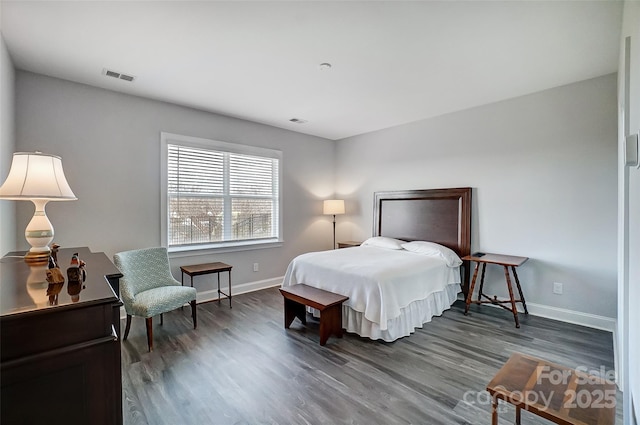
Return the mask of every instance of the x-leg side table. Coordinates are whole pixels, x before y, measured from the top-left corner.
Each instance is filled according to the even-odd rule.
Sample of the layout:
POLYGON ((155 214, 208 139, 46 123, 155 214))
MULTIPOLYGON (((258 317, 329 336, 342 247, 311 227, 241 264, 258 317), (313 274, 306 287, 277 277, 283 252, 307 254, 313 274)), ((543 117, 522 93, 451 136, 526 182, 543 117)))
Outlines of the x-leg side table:
POLYGON ((478 304, 489 303, 497 305, 509 311, 511 311, 514 317, 516 328, 520 327, 516 305, 517 302, 522 303, 525 314, 528 314, 525 300, 515 268, 521 265, 528 260, 528 257, 522 257, 498 254, 490 254, 488 253, 481 256, 467 255, 461 260, 477 262, 472 279, 471 284, 466 300, 465 315, 467 315, 471 303, 478 304), (509 294, 509 300, 500 300, 495 296, 491 298, 483 293, 484 285, 485 270, 487 264, 494 264, 503 266, 506 281, 509 294), (474 289, 481 263, 482 269, 477 301, 472 299, 474 289), (510 268, 514 278, 520 298, 514 299, 513 287, 510 275, 510 268), (510 308, 502 304, 510 304, 510 308))

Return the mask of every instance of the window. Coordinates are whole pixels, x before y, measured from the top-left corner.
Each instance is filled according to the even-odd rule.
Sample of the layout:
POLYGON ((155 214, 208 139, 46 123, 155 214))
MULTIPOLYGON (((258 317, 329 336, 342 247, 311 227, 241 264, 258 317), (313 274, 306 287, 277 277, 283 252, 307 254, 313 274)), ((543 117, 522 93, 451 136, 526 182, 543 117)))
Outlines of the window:
POLYGON ((162 237, 164 245, 173 251, 270 243, 281 241, 280 208, 280 168, 282 155, 280 151, 165 133, 161 133, 162 149, 162 237))

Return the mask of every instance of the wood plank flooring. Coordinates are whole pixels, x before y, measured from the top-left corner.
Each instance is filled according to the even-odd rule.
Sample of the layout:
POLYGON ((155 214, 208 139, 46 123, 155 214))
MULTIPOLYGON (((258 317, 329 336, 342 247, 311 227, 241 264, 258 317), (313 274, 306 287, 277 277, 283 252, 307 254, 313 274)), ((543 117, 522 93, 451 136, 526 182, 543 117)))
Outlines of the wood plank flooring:
MULTIPOLYGON (((515 329, 511 313, 487 306, 472 306, 471 315, 463 316, 464 304, 460 302, 413 334, 392 343, 373 341, 348 333, 341 339, 331 337, 323 348, 319 344, 318 322, 310 317, 306 328, 296 319, 289 330, 283 328, 283 300, 276 287, 233 297, 233 310, 225 303, 210 302, 198 305, 198 329, 193 330, 189 307, 165 314, 163 327, 154 319, 154 352, 147 353, 144 319, 134 318, 128 340, 122 343, 124 424, 174 425, 186 424, 490 424, 490 401, 483 389, 514 350, 571 367, 584 366, 594 370, 613 370, 613 341, 610 333, 532 316, 521 316, 521 329, 515 329)), ((515 409, 501 402, 500 424, 513 424, 515 409)), ((527 412, 522 413, 522 425, 550 423, 527 412)), ((622 424, 620 395, 617 423, 622 424)))

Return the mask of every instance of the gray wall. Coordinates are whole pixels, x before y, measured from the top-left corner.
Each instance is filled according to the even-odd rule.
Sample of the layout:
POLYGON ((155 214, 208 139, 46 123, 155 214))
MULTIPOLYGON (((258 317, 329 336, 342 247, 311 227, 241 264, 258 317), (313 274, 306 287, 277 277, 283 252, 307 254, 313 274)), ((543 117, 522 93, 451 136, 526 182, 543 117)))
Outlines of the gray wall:
MULTIPOLYGON (((233 284, 259 281, 284 275, 288 263, 296 255, 303 252, 331 248, 331 221, 321 214, 321 199, 333 195, 334 143, 328 140, 165 103, 117 93, 31 73, 19 71, 16 77, 16 129, 18 150, 29 151, 37 150, 62 156, 67 180, 79 200, 71 202, 50 202, 47 206, 47 213, 55 228, 55 241, 62 246, 88 246, 94 251, 104 251, 110 256, 118 251, 160 245, 160 131, 283 150, 284 243, 281 247, 237 252, 227 252, 194 257, 178 257, 171 262, 173 266, 221 260, 233 265, 233 284), (260 263, 260 272, 253 272, 253 262, 260 263)), ((19 203, 17 229, 24 229, 32 212, 32 207, 19 203)), ((200 291, 213 282, 195 282, 200 291)), ((20 237, 18 244, 26 249, 26 241, 20 237)))
MULTIPOLYGON (((15 87, 14 81, 15 77, 14 68, 3 38, 0 35, 0 185, 8 174, 12 159, 12 155, 15 150, 14 119, 15 87)), ((8 252, 16 249, 16 201, 0 200, 0 256, 4 255, 8 252)))
MULTIPOLYGON (((25 72, 16 73, 16 150, 41 150, 62 156, 68 179, 79 201, 48 204, 47 211, 56 229, 56 241, 64 246, 86 245, 110 255, 121 250, 159 244, 159 132, 163 131, 284 150, 284 246, 279 248, 174 259, 174 266, 217 259, 234 265, 234 283, 246 283, 282 276, 289 260, 298 253, 331 247, 331 222, 321 214, 321 199, 337 194, 347 199, 347 214, 338 218, 338 239, 363 239, 371 235, 373 191, 382 190, 474 186, 473 249, 527 256, 532 259, 519 270, 528 302, 546 308, 572 311, 612 318, 616 316, 616 75, 610 75, 514 99, 334 142, 165 103, 116 93, 25 72), (552 294, 553 281, 564 283, 564 295, 552 294), (252 263, 260 262, 260 272, 252 272, 252 263)), ((488 292, 503 296, 507 293, 500 270, 488 270, 488 292)), ((32 206, 19 202, 18 247, 27 248, 21 234, 31 214, 32 206)))
MULTIPOLYGON (((383 190, 420 189, 469 186, 473 187, 472 250, 531 257, 518 271, 527 301, 541 313, 552 316, 569 311, 612 318, 616 317, 616 218, 617 200, 616 177, 616 75, 612 74, 534 94, 342 140, 337 145, 337 195, 347 198, 348 215, 340 217, 339 239, 362 239, 371 236, 373 192, 383 190), (564 283, 564 295, 552 294, 553 282, 564 283)), ((507 296, 502 270, 489 267, 487 271, 488 284, 486 293, 507 296)))

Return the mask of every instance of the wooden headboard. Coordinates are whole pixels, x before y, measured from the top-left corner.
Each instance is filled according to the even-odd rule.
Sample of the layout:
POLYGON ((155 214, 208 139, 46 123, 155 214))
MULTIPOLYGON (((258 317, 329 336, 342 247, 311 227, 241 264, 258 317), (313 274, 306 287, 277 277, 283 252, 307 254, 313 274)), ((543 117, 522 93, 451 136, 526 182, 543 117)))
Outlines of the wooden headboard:
MULTIPOLYGON (((395 191, 374 192, 374 222, 373 235, 390 237, 409 241, 418 240, 432 241, 450 248, 462 257, 470 254, 471 244, 471 188, 453 188, 445 189, 395 191)), ((465 297, 469 289, 470 266, 469 262, 465 260, 462 286, 465 297)))

